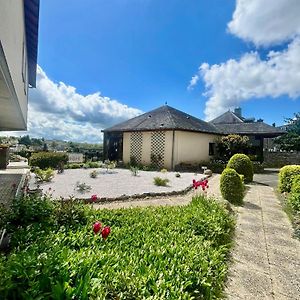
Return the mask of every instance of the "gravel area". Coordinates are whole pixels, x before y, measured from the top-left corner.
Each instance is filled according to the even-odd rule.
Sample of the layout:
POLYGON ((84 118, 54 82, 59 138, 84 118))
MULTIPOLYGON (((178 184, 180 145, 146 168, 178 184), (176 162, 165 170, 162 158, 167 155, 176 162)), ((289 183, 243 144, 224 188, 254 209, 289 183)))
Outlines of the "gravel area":
MULTIPOLYGON (((106 169, 68 169, 62 174, 56 174, 51 182, 40 184, 40 188, 46 193, 51 187, 51 192, 54 197, 62 197, 66 198, 73 195, 77 198, 88 199, 92 194, 96 194, 99 197, 115 198, 124 195, 131 195, 147 193, 156 193, 178 191, 183 190, 192 184, 192 179, 199 179, 203 178, 203 174, 187 173, 182 173, 180 178, 175 177, 176 172, 169 172, 165 173, 145 171, 139 171, 138 176, 133 176, 130 170, 126 169, 117 169, 106 172, 106 169), (170 179, 168 186, 164 187, 155 186, 152 179, 157 176, 170 179), (84 183, 92 187, 89 192, 83 193, 78 192, 75 187, 77 182, 84 183), (99 173, 98 177, 94 179, 90 177, 90 173, 94 170, 97 170, 99 173)), ((34 178, 31 178, 31 188, 35 187, 34 178)))

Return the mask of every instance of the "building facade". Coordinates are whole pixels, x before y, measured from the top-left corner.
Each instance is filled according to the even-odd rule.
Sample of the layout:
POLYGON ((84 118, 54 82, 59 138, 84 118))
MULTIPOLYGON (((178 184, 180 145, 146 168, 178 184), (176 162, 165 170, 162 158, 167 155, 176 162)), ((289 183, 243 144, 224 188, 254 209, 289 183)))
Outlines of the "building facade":
POLYGON ((38 42, 39 0, 0 0, 0 130, 26 130, 27 126, 28 92, 28 87, 35 87, 36 83, 37 50, 38 42))

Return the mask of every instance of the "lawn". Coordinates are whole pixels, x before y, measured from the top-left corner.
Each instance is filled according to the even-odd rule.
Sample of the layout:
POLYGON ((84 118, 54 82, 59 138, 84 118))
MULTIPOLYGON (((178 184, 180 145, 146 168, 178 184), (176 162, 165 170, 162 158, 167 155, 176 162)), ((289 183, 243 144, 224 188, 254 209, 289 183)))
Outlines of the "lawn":
POLYGON ((115 210, 93 210, 84 205, 63 202, 56 204, 46 199, 28 199, 14 204, 12 213, 3 215, 1 219, 10 222, 7 227, 12 234, 12 247, 9 253, 0 255, 0 299, 150 299, 215 299, 221 297, 225 278, 227 273, 227 258, 229 253, 234 225, 233 217, 218 203, 200 196, 195 198, 188 206, 125 209, 115 210), (110 235, 104 240, 100 234, 93 234, 93 224, 99 220, 103 225, 112 227, 110 235))

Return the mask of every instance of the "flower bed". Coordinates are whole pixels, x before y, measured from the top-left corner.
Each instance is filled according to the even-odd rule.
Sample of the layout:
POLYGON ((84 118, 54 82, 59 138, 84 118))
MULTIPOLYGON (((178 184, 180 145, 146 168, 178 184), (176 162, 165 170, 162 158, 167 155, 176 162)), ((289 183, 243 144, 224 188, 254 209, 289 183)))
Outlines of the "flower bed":
POLYGON ((8 255, 0 254, 0 298, 5 300, 7 297, 21 299, 27 298, 84 299, 140 299, 144 298, 163 299, 189 299, 193 297, 200 299, 214 299, 221 296, 227 269, 227 257, 230 247, 234 221, 227 211, 219 203, 198 195, 188 206, 130 209, 93 211, 87 206, 64 201, 58 204, 44 198, 29 200, 19 204, 12 216, 8 229, 12 234, 12 250, 8 255), (18 222, 14 222, 17 216, 18 222), (24 216, 23 210, 27 212, 24 216), (28 207, 32 208, 29 212, 28 207))

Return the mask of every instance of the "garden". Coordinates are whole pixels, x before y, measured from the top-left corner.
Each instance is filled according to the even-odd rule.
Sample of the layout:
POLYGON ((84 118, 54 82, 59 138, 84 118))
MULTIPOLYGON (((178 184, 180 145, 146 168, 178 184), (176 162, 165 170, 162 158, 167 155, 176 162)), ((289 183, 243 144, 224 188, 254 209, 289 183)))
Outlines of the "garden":
POLYGON ((0 255, 0 299, 125 299, 216 299, 222 295, 224 281, 227 273, 228 258, 234 226, 234 219, 220 203, 200 195, 193 198, 192 202, 187 206, 109 210, 93 210, 90 205, 84 205, 76 200, 62 201, 53 201, 49 196, 27 196, 22 199, 16 199, 9 211, 1 211, 1 226, 5 226, 11 237, 10 249, 0 255))

